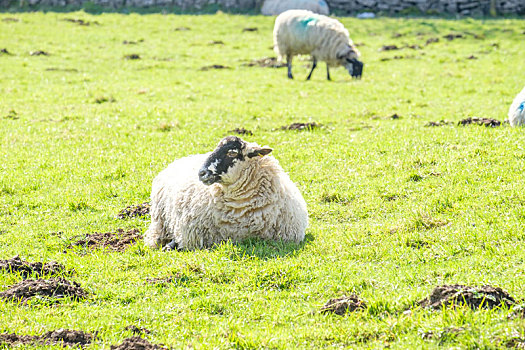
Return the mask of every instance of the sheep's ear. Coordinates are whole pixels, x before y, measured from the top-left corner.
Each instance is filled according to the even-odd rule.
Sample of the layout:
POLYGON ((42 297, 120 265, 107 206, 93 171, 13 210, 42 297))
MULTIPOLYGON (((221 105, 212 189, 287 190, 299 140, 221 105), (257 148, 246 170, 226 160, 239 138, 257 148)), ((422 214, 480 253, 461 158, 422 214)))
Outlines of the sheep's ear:
POLYGON ((252 158, 258 156, 264 156, 272 152, 274 150, 268 147, 257 147, 250 150, 250 152, 246 155, 250 158, 252 158))

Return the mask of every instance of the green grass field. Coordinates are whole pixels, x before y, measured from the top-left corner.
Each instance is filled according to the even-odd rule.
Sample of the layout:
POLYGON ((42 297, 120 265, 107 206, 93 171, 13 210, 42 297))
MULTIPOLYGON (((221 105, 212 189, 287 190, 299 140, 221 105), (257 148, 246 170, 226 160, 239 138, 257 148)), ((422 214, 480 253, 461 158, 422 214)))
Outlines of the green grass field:
MULTIPOLYGON (((57 304, 36 300, 24 305, 0 300, 0 333, 41 334, 61 327, 99 333, 90 348, 107 348, 132 335, 125 327, 133 324, 150 330, 147 340, 177 348, 218 349, 353 348, 442 348, 492 349, 525 345, 525 320, 511 317, 513 309, 473 310, 463 307, 433 312, 416 305, 440 284, 492 285, 502 287, 518 300, 525 298, 525 247, 525 130, 511 127, 456 126, 459 120, 469 117, 505 118, 511 101, 525 84, 524 19, 463 20, 382 18, 373 20, 341 19, 361 51, 365 66, 362 80, 353 80, 343 68, 332 69, 332 82, 326 81, 323 63, 306 82, 308 58, 294 59, 294 81, 286 79, 286 69, 248 67, 246 62, 274 55, 272 48, 273 18, 222 14, 193 16, 120 14, 91 15, 76 13, 0 13, 0 48, 9 52, 0 54, 0 260, 18 255, 29 261, 57 261, 77 272, 69 277, 92 294, 86 301, 66 300, 57 304), (101 249, 67 248, 75 235, 138 228, 144 233, 150 218, 121 220, 115 217, 126 206, 148 201, 152 178, 176 158, 212 150, 220 139, 239 126, 254 131, 244 139, 273 147, 275 156, 301 190, 308 205, 310 220, 306 241, 300 245, 255 241, 237 245, 226 243, 212 250, 168 253, 146 249, 141 241, 121 253, 101 249), (328 299, 355 292, 366 302, 368 308, 342 317, 318 312, 328 299), (303 132, 280 130, 291 122, 318 122, 322 128, 303 132), (421 49, 378 51, 384 45, 419 45, 421 49), (145 279, 175 276, 173 283, 153 285, 145 279), (424 127, 429 121, 453 121, 442 127, 424 127), (93 23, 87 27, 64 19, 82 19, 93 23), (230 69, 200 70, 209 65, 225 65, 230 69), (444 36, 453 32, 464 36, 448 42, 444 36), (257 27, 259 31, 243 32, 245 27, 257 27), (49 55, 29 55, 41 49, 49 55), (429 38, 441 39, 426 46, 429 38), (140 59, 124 59, 135 53, 140 59)), ((0 271, 0 291, 22 280, 21 276, 0 271)))

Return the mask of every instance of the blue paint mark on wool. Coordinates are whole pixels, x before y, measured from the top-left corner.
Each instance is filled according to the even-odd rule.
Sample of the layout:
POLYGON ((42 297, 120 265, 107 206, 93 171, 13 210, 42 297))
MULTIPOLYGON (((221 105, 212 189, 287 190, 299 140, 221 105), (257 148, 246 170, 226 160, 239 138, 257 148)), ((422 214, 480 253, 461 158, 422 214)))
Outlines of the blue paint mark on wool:
POLYGON ((525 108, 525 101, 524 101, 519 105, 518 110, 521 112, 523 112, 525 108))
POLYGON ((300 25, 306 29, 307 26, 311 24, 312 25, 314 25, 318 20, 318 19, 313 17, 310 17, 303 19, 299 21, 300 25))

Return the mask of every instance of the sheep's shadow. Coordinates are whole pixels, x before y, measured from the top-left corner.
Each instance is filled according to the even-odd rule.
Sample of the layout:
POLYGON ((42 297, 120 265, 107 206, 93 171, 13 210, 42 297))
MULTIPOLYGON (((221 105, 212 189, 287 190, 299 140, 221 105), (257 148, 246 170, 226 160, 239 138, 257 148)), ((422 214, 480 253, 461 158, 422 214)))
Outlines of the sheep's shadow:
MULTIPOLYGON (((304 240, 300 243, 295 243, 280 241, 265 240, 256 238, 251 238, 235 244, 230 245, 234 248, 229 250, 229 258, 233 260, 239 260, 247 258, 256 258, 266 260, 277 258, 289 257, 292 256, 301 250, 308 244, 314 240, 313 234, 306 234, 304 240)), ((215 248, 220 249, 221 245, 215 248)))

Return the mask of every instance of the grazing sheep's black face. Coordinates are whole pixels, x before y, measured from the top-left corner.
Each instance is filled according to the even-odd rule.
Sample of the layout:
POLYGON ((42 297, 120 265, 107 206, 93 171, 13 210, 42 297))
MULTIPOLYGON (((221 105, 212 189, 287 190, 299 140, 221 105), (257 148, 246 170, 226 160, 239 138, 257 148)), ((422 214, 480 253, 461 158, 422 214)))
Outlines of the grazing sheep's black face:
POLYGON ((364 64, 360 61, 354 58, 350 59, 346 59, 347 64, 346 67, 349 72, 350 75, 354 78, 360 79, 361 78, 364 64))
POLYGON ((206 185, 210 185, 214 183, 220 182, 223 175, 238 162, 244 161, 244 156, 243 152, 246 147, 246 142, 239 138, 234 136, 229 136, 220 141, 217 147, 206 160, 204 164, 199 171, 198 175, 200 181, 206 185))

